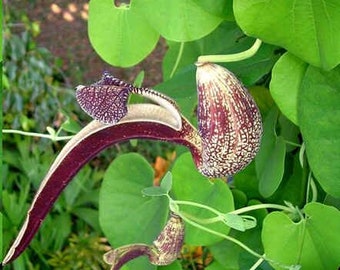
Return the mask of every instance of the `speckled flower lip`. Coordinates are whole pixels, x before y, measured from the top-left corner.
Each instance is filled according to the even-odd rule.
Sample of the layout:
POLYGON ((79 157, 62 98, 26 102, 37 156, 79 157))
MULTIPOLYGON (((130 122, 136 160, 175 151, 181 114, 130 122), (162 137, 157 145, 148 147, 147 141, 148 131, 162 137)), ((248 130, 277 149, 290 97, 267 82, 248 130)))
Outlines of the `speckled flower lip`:
POLYGON ((66 144, 51 166, 37 191, 20 232, 7 253, 1 265, 7 264, 17 258, 27 247, 39 228, 43 220, 62 191, 84 165, 102 150, 114 144, 135 138, 168 141, 186 146, 190 151, 198 170, 204 175, 210 177, 217 177, 233 175, 246 166, 254 157, 259 148, 262 131, 261 117, 258 109, 253 99, 237 78, 225 68, 211 63, 197 63, 198 121, 197 131, 180 112, 175 102, 170 98, 154 90, 147 88, 137 88, 106 73, 99 81, 89 86, 78 86, 76 95, 80 105, 94 120, 87 125, 66 144), (155 103, 127 105, 129 93, 136 93, 146 97, 155 103))

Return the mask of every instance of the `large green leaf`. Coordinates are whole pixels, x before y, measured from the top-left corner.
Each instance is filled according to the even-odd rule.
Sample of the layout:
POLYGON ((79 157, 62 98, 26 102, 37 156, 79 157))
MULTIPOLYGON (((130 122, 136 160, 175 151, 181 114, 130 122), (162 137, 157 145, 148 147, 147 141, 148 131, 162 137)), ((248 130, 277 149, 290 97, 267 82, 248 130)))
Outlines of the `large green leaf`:
POLYGON ((281 212, 273 212, 266 217, 263 224, 262 238, 265 251, 266 257, 277 262, 272 264, 276 269, 288 269, 282 267, 285 265, 301 265, 303 269, 323 270, 326 269, 338 269, 340 262, 340 234, 338 233, 340 226, 340 213, 336 208, 316 203, 310 203, 305 206, 304 212, 307 218, 295 223, 285 214, 281 212))
MULTIPOLYGON (((217 268, 215 269, 226 270, 247 269, 251 269, 252 265, 259 259, 243 249, 239 246, 232 242, 227 240, 221 242, 209 247, 209 249, 214 257, 214 261, 220 263, 218 264, 224 267, 217 268)), ((255 251, 259 253, 263 253, 263 248, 261 242, 261 228, 258 227, 251 230, 248 230, 244 232, 234 231, 231 232, 230 235, 243 243, 255 251)), ((258 270, 267 269, 260 266, 256 268, 258 270)))
POLYGON ((298 114, 297 104, 298 102, 298 94, 301 83, 307 69, 308 64, 290 53, 285 53, 276 63, 272 71, 272 78, 270 84, 270 92, 273 98, 280 109, 285 116, 294 123, 298 124, 297 114, 298 114))
POLYGON ((130 7, 125 6, 115 7, 114 1, 106 0, 90 0, 89 11, 88 32, 91 44, 100 57, 111 65, 126 67, 134 65, 144 59, 154 48, 159 38, 159 34, 152 28, 140 12, 135 6, 135 1, 131 1, 130 7))
POLYGON ((335 197, 340 197, 340 157, 339 153, 340 145, 340 66, 329 72, 320 71, 320 69, 310 66, 307 71, 301 86, 298 101, 298 120, 306 146, 307 155, 312 171, 324 190, 328 193, 335 197))
MULTIPOLYGON (((202 204, 207 205, 220 211, 226 213, 234 210, 234 206, 232 194, 226 183, 221 180, 210 181, 198 172, 192 160, 191 154, 187 152, 181 155, 176 161, 172 170, 173 178, 173 189, 174 195, 177 200, 181 200, 190 201, 202 204)), ((186 224, 185 242, 190 245, 210 245, 224 239, 220 237, 193 227, 193 226, 186 224)), ((212 214, 207 211, 190 206, 181 205, 180 209, 198 218, 207 218, 212 217, 212 214)), ((220 222, 218 223, 210 224, 205 226, 221 233, 228 234, 230 228, 220 222)))
POLYGON ((200 6, 206 11, 210 13, 223 18, 227 20, 234 20, 233 10, 232 3, 233 5, 232 0, 212 0, 214 1, 208 0, 193 0, 196 4, 200 6))
POLYGON ((213 31, 222 21, 223 19, 206 11, 192 0, 174 0, 170 1, 166 0, 145 0, 143 1, 136 1, 136 7, 144 12, 145 16, 153 27, 157 30, 160 35, 169 40, 183 42, 199 39, 213 31))
POLYGON ((236 20, 245 33, 251 36, 255 36, 269 43, 281 46, 310 64, 328 69, 335 67, 340 61, 340 2, 337 0, 301 0, 297 1, 293 0, 234 0, 234 12, 236 20))
POLYGON ((181 110, 181 112, 190 122, 197 115, 194 113, 197 102, 197 98, 196 81, 195 77, 196 67, 192 64, 185 68, 181 69, 181 71, 176 74, 173 78, 160 84, 155 87, 157 90, 175 99, 177 103, 181 110))
POLYGON ((235 188, 241 190, 246 193, 247 197, 251 199, 258 198, 260 198, 259 190, 258 185, 259 187, 259 181, 256 175, 255 164, 254 160, 244 169, 233 176, 235 188))
MULTIPOLYGON (((228 54, 239 53, 248 49, 253 45, 254 39, 249 37, 245 37, 242 31, 235 22, 224 22, 210 34, 199 40, 185 43, 178 67, 179 68, 195 63, 200 55, 205 55, 228 54)), ((278 47, 267 44, 263 44, 260 48, 256 55, 251 58, 241 61, 222 64, 228 69, 237 75, 242 82, 247 86, 252 85, 271 70, 271 69, 278 57, 275 51, 278 47)), ((169 49, 166 54, 163 61, 163 73, 165 78, 168 78, 176 62, 180 49, 180 43, 173 42, 169 42, 169 49)))
MULTIPOLYGON (((164 197, 147 197, 143 196, 141 191, 147 187, 152 186, 153 180, 153 171, 151 167, 143 157, 134 153, 122 155, 115 159, 106 171, 100 193, 99 204, 99 220, 103 231, 110 243, 115 248, 126 244, 141 243, 151 244, 156 238, 166 222, 168 213, 168 200, 164 197)), ((152 269, 152 267, 144 258, 140 258, 127 264, 135 266, 131 269, 152 269)))
POLYGON ((276 135, 275 129, 278 116, 278 112, 276 108, 273 108, 269 113, 266 118, 264 124, 264 133, 262 138, 261 145, 260 149, 255 159, 256 169, 257 176, 259 180, 259 190, 261 195, 265 197, 269 197, 276 191, 280 184, 283 178, 284 170, 284 165, 286 150, 286 146, 283 137, 276 135))

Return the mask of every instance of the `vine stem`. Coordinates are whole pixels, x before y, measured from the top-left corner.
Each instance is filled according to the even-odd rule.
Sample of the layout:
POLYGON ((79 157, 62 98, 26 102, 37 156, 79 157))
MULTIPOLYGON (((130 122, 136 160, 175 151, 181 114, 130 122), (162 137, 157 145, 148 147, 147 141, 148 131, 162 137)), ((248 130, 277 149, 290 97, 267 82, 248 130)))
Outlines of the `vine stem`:
POLYGON ((201 204, 194 202, 186 201, 182 201, 170 199, 173 200, 171 201, 178 205, 188 205, 209 210, 211 212, 217 215, 222 215, 220 214, 222 213, 217 210, 213 208, 206 205, 201 204))
POLYGON ((181 41, 179 51, 177 56, 176 61, 170 75, 170 78, 172 78, 178 67, 178 66, 183 54, 184 46, 184 44, 186 43, 182 42, 181 41))
POLYGON ((267 259, 263 257, 263 256, 250 248, 238 240, 225 234, 221 233, 215 231, 205 227, 191 220, 184 215, 180 212, 179 212, 175 214, 179 215, 185 222, 186 222, 191 225, 202 230, 210 233, 223 238, 232 242, 239 246, 251 254, 258 258, 261 258, 265 260, 267 259))
POLYGON ((273 204, 259 204, 257 205, 253 205, 245 207, 235 210, 229 213, 232 214, 240 214, 246 212, 252 211, 260 209, 264 209, 269 208, 281 210, 289 212, 295 213, 295 210, 289 207, 283 205, 273 204))
POLYGON ((247 59, 251 57, 256 54, 262 43, 261 39, 256 39, 255 43, 252 46, 252 47, 245 51, 239 53, 223 55, 205 55, 199 56, 197 62, 216 62, 214 63, 222 62, 235 62, 247 59))
POLYGON ((4 130, 3 128, 2 133, 13 134, 18 134, 26 136, 36 137, 45 138, 49 139, 53 141, 57 141, 68 140, 72 138, 74 136, 57 136, 48 134, 44 134, 31 132, 27 132, 19 130, 5 129, 4 130))
POLYGON ((292 146, 298 147, 302 147, 301 144, 296 143, 286 140, 284 140, 285 143, 292 146))
MULTIPOLYGON (((260 209, 264 209, 269 208, 281 210, 294 213, 296 211, 294 210, 289 207, 283 205, 273 204, 259 204, 257 205, 253 205, 245 207, 229 212, 229 214, 236 214, 236 215, 251 211, 257 210, 260 209)), ((194 202, 186 201, 182 201, 172 200, 172 202, 178 205, 188 205, 200 208, 202 208, 206 209, 219 216, 222 215, 220 214, 222 213, 217 210, 206 205, 201 204, 194 202)))
POLYGON ((264 260, 263 258, 259 258, 257 262, 249 269, 251 270, 255 270, 261 265, 264 260))
MULTIPOLYGON (((179 210, 178 205, 181 204, 190 205, 204 208, 210 210, 217 214, 221 214, 218 211, 208 206, 197 203, 185 201, 179 201, 173 200, 167 193, 166 196, 169 200, 169 204, 170 210, 179 216, 187 223, 197 228, 212 234, 223 238, 227 240, 232 242, 252 255, 258 258, 258 261, 253 265, 251 269, 255 269, 264 261, 275 264, 278 264, 277 262, 273 260, 266 257, 265 254, 261 255, 240 241, 232 237, 227 235, 208 228, 190 219, 193 217, 191 215, 179 210)), ((236 210, 229 213, 238 214, 244 212, 250 211, 263 208, 273 208, 287 211, 294 212, 294 210, 288 207, 280 205, 272 204, 263 204, 261 205, 255 205, 236 210)), ((291 269, 291 266, 288 266, 279 264, 281 266, 285 269, 291 269)), ((195 221, 199 219, 194 218, 195 221)))

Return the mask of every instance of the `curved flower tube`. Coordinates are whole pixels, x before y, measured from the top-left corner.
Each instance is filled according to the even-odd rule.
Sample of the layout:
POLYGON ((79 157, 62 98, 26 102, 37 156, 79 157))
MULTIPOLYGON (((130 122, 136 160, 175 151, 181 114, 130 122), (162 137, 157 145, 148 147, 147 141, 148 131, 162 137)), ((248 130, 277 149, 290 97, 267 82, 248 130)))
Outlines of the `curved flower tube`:
POLYGON ((161 140, 172 142, 186 146, 191 151, 195 164, 200 172, 209 177, 216 177, 232 175, 246 166, 254 157, 259 147, 262 133, 262 125, 259 111, 254 101, 246 90, 233 74, 224 68, 210 63, 197 63, 198 118, 199 126, 198 132, 180 113, 175 102, 168 97, 151 89, 135 87, 105 73, 100 81, 90 86, 77 86, 77 99, 82 108, 95 119, 85 127, 67 143, 55 160, 41 184, 35 196, 19 234, 7 253, 1 265, 7 264, 17 258, 29 244, 39 228, 42 221, 62 191, 82 167, 86 163, 101 151, 111 145, 134 138, 161 140), (140 94, 152 100, 158 104, 143 104, 127 105, 127 98, 130 93, 140 94))

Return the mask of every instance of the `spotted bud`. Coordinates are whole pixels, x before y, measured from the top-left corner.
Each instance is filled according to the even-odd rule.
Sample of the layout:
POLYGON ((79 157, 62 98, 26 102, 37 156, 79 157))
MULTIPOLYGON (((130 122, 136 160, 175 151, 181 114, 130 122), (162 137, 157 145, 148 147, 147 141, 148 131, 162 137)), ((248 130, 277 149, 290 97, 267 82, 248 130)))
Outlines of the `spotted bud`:
POLYGON ((171 263, 178 258, 183 244, 184 236, 184 223, 182 219, 177 215, 172 212, 170 218, 166 225, 161 232, 157 238, 153 243, 153 245, 151 248, 152 252, 150 253, 149 258, 150 262, 155 265, 167 265, 171 263))
POLYGON ((184 222, 178 215, 171 213, 170 217, 167 223, 157 238, 152 245, 140 244, 134 244, 122 246, 118 248, 111 250, 103 255, 103 259, 107 264, 111 265, 111 270, 116 270, 120 269, 123 265, 131 260, 136 258, 140 256, 148 256, 150 263, 156 265, 166 265, 170 264, 177 259, 180 253, 183 244, 184 236, 184 222))
POLYGON ((262 131, 262 126, 260 112, 254 100, 247 90, 237 78, 228 70, 218 65, 210 63, 197 63, 197 71, 196 75, 198 96, 198 116, 199 132, 202 142, 202 161, 198 168, 201 173, 209 177, 220 177, 234 174, 248 165, 255 156, 259 148, 262 131))

